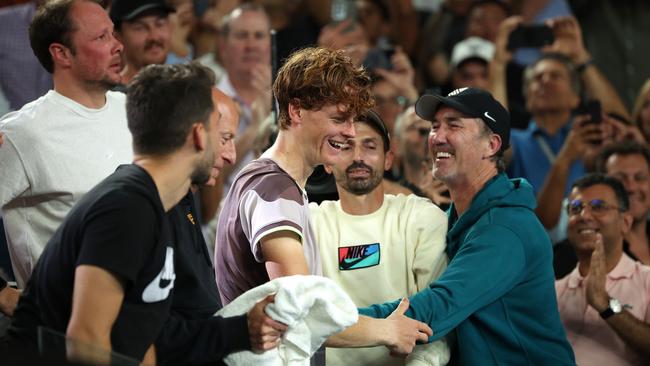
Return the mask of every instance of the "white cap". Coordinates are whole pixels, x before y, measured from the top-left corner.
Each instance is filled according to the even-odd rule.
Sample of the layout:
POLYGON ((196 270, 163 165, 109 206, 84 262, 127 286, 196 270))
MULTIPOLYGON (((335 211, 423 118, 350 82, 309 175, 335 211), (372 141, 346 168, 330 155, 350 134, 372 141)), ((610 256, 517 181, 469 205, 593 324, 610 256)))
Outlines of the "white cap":
POLYGON ((470 37, 454 45, 452 53, 451 62, 451 67, 455 68, 464 61, 471 58, 475 58, 483 60, 488 64, 492 59, 494 54, 495 48, 492 42, 483 39, 479 37, 470 37))

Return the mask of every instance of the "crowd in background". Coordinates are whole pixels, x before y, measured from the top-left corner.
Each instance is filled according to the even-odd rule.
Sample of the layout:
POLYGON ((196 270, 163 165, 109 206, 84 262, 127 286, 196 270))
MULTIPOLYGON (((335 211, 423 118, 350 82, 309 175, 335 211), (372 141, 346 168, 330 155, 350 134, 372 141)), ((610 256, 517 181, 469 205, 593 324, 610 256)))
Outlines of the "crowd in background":
MULTIPOLYGON (((119 81, 110 89, 123 92, 139 71, 149 64, 183 64, 195 60, 215 72, 215 86, 235 102, 238 124, 233 155, 229 157, 214 187, 201 187, 196 199, 202 232, 212 259, 220 210, 238 172, 270 147, 278 133, 277 108, 271 89, 278 70, 293 51, 314 46, 341 50, 369 73, 374 110, 387 128, 391 158, 381 183, 384 193, 422 196, 445 210, 451 202, 447 186, 432 175, 432 158, 428 143, 432 123, 417 116, 414 103, 424 94, 447 95, 467 86, 487 91, 510 112, 510 149, 505 152, 502 169, 512 178, 521 177, 529 181, 538 200, 535 211, 554 245, 556 279, 566 277, 594 250, 573 249, 571 241, 579 241, 576 216, 582 216, 585 206, 573 207, 577 197, 594 185, 605 184, 618 194, 616 183, 584 182, 580 178, 595 172, 620 179, 629 202, 630 223, 621 239, 621 250, 635 262, 650 266, 650 233, 647 228, 650 206, 650 63, 646 62, 649 4, 641 0, 618 2, 610 0, 262 0, 168 0, 163 6, 134 15, 124 1, 102 1, 115 27, 115 37, 124 47, 120 50, 119 81)), ((28 28, 36 9, 48 0, 0 2, 0 17, 0 116, 16 110, 46 94, 53 86, 51 71, 44 68, 30 46, 28 28)), ((0 276, 23 288, 34 264, 20 265, 0 235, 0 276)), ((318 170, 306 183, 311 203, 340 197, 331 177, 318 170)), ((650 283, 641 291, 630 295, 650 309, 650 283)), ((23 239, 5 223, 9 242, 23 239)), ((612 328, 626 343, 629 328, 612 328)), ((12 207, 7 200, 0 203, 10 221, 12 207)), ((638 316, 645 319, 645 332, 650 318, 650 310, 638 316)), ((571 300, 557 299, 565 307, 571 300)), ((589 201, 591 214, 598 209, 589 201)), ((41 249, 32 255, 35 264, 41 249)), ((557 297, 568 292, 563 286, 557 297)))

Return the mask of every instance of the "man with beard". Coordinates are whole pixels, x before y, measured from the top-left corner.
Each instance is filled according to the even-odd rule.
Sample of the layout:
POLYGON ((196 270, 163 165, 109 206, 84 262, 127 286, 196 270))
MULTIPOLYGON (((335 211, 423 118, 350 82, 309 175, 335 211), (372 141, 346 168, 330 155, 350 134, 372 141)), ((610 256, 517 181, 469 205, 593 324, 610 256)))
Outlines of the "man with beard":
MULTIPOLYGON (((19 346, 36 347, 37 327, 46 327, 58 332, 65 332, 69 340, 68 355, 81 362, 108 363, 110 356, 98 352, 114 350, 147 364, 156 364, 154 341, 168 317, 176 276, 174 255, 177 245, 167 213, 186 195, 191 185, 213 184, 220 168, 223 136, 219 133, 220 114, 215 108, 214 80, 208 68, 191 65, 151 66, 143 70, 130 85, 127 102, 128 125, 133 137, 134 164, 123 166, 91 190, 72 210, 48 244, 18 305, 13 323, 9 331, 10 343, 19 346)), ((221 343, 212 345, 224 353, 251 348, 262 351, 276 346, 286 327, 265 316, 264 309, 270 298, 257 304, 248 314, 222 320, 221 343)))
MULTIPOLYGON (((567 365, 576 363, 559 317, 555 298, 551 244, 533 210, 536 203, 531 186, 523 179, 509 179, 504 172, 503 154, 509 145, 510 129, 508 111, 487 92, 472 88, 454 90, 446 97, 426 94, 416 103, 416 111, 421 118, 432 121, 428 147, 434 161, 434 175, 449 187, 452 203, 447 212, 449 217, 446 249, 450 262, 444 273, 427 288, 412 296, 406 315, 427 323, 435 332, 431 340, 439 339, 456 329, 459 352, 454 356, 458 365, 541 364, 567 365)), ((384 318, 398 307, 397 301, 360 309, 361 314, 384 318)))
POLYGON ((119 164, 131 162, 131 138, 125 122, 124 94, 106 91, 120 82, 122 45, 113 36, 113 26, 105 10, 95 2, 79 0, 61 0, 48 3, 39 8, 30 27, 30 44, 40 62, 53 75, 54 89, 42 97, 24 106, 21 110, 7 114, 0 121, 0 131, 4 136, 4 142, 0 147, 0 171, 4 172, 0 189, 0 201, 12 264, 19 287, 24 287, 43 249, 72 206, 92 187, 115 170, 119 164))
MULTIPOLYGON (((385 124, 374 111, 370 110, 355 119, 355 137, 349 139, 342 149, 340 160, 325 169, 334 174, 340 201, 323 201, 321 205, 311 204, 310 209, 323 267, 323 275, 332 279, 348 293, 357 306, 362 307, 411 295, 425 288, 442 273, 446 266, 445 241, 447 221, 443 212, 429 201, 414 195, 384 195, 383 172, 391 167, 392 153, 389 149, 389 136, 385 124)), ((392 357, 384 346, 361 349, 327 349, 327 365, 404 365, 405 359, 392 357)), ((430 365, 429 360, 438 359, 444 365, 449 359, 449 350, 442 340, 427 345, 416 347, 415 353, 408 357, 423 360, 430 365)))
POLYGON ((570 274, 555 283, 560 314, 566 329, 568 338, 575 352, 577 363, 581 365, 646 365, 650 359, 650 268, 630 258, 623 250, 624 237, 629 233, 632 223, 631 207, 624 187, 617 179, 599 174, 592 174, 584 177, 575 182, 569 197, 568 214, 569 218, 568 229, 569 240, 578 257, 578 264, 570 274))
POLYGON ((171 32, 168 16, 169 12, 174 12, 174 8, 166 4, 165 0, 114 0, 111 5, 110 16, 115 26, 116 36, 124 46, 124 68, 121 72, 121 84, 127 85, 140 70, 149 64, 164 64, 169 53, 171 32))

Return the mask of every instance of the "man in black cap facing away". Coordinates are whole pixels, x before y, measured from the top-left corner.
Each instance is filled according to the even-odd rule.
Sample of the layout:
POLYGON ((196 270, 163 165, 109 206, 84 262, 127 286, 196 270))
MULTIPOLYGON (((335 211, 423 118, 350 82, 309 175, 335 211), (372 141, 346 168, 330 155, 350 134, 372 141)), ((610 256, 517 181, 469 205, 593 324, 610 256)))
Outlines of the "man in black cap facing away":
MULTIPOLYGON (((508 146, 510 130, 508 113, 489 93, 471 88, 453 90, 447 97, 426 95, 416 103, 416 113, 424 119, 432 122, 429 143, 435 177, 447 184, 453 202, 449 210, 449 231, 447 235, 447 253, 451 262, 442 276, 427 288, 410 297, 410 307, 406 314, 430 325, 434 332, 430 340, 439 339, 456 328, 459 348, 456 360, 461 365, 515 364, 520 365, 552 364, 557 365, 576 364, 559 317, 554 289, 551 243, 534 213, 535 199, 531 186, 523 179, 508 179, 504 172, 503 153, 508 146)), ((395 302, 372 306, 360 310, 361 314, 384 318, 397 306, 395 302)))

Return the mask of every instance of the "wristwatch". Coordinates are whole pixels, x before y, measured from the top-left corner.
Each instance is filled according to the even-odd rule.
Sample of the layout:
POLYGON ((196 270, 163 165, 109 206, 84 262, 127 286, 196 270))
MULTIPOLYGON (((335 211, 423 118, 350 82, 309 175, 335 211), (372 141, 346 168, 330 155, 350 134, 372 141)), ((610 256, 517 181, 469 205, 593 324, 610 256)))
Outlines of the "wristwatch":
POLYGON ((609 304, 608 308, 601 312, 600 311, 600 316, 604 319, 606 319, 612 316, 612 315, 620 313, 622 310, 622 306, 618 299, 612 298, 609 299, 609 304))

